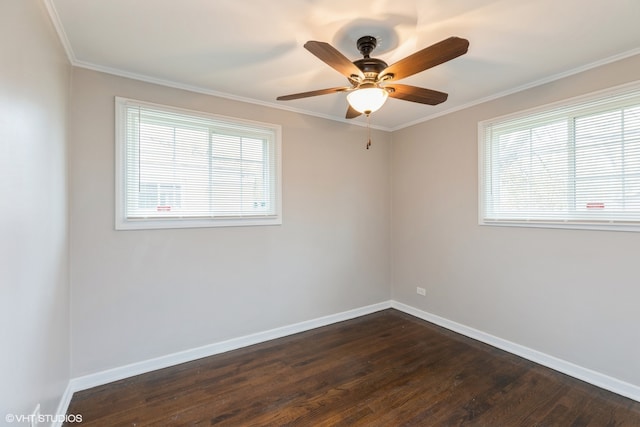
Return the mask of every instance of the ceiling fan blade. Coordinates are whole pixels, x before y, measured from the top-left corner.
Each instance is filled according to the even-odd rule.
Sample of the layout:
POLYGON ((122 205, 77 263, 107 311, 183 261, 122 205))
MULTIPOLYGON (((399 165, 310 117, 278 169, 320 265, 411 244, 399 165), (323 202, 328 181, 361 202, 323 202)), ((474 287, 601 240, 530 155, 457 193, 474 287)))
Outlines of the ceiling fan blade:
POLYGON ((437 105, 447 100, 448 94, 442 92, 408 85, 398 84, 394 84, 390 85, 386 85, 385 88, 392 89, 389 93, 389 96, 397 99, 431 105, 437 105))
POLYGON ((464 54, 468 51, 469 42, 465 39, 456 37, 451 37, 421 50, 391 65, 381 72, 379 79, 389 75, 393 75, 393 80, 397 80, 402 79, 453 59, 464 54))
POLYGON ((306 92, 288 95, 282 96, 277 97, 277 100, 283 101, 286 100, 291 100, 322 95, 339 92, 343 92, 351 89, 351 87, 335 87, 337 88, 332 88, 317 90, 306 92))
POLYGON ((349 79, 353 76, 358 76, 362 81, 364 78, 364 74, 357 66, 336 49, 327 43, 318 41, 309 41, 303 46, 311 53, 349 79))
POLYGON ((363 113, 361 113, 355 109, 350 105, 349 105, 345 116, 347 119, 351 119, 359 116, 363 113))

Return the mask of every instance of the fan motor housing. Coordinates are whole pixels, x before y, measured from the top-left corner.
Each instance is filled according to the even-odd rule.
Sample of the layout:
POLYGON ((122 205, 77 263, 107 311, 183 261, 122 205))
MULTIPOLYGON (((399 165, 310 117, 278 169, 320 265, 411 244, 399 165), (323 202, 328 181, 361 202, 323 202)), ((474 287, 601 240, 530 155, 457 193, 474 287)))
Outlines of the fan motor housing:
POLYGON ((388 67, 387 63, 380 59, 374 58, 363 58, 353 62, 361 71, 367 75, 367 73, 373 73, 377 75, 382 71, 388 67))

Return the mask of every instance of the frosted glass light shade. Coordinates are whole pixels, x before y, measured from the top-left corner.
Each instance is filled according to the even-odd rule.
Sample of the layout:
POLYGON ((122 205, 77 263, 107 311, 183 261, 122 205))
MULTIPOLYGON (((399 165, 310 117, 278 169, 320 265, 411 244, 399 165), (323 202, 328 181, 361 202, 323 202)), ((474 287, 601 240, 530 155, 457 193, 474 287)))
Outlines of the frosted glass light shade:
POLYGON ((355 90, 347 95, 347 99, 352 108, 361 113, 369 114, 378 110, 385 102, 388 96, 388 92, 382 88, 376 87, 369 88, 363 88, 355 90))

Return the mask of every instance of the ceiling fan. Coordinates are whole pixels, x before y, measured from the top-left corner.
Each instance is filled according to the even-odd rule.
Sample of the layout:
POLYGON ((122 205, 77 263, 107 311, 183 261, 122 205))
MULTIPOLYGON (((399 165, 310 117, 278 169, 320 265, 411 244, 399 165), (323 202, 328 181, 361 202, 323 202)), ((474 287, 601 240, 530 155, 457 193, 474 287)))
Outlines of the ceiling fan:
POLYGON ((347 120, 363 115, 368 115, 380 108, 389 96, 397 99, 431 105, 436 105, 446 101, 449 94, 432 90, 393 82, 410 76, 453 59, 466 53, 469 45, 468 40, 457 37, 450 37, 415 53, 389 66, 383 60, 369 57, 377 45, 377 39, 372 36, 365 36, 357 39, 357 48, 364 57, 352 62, 328 43, 317 41, 309 41, 303 46, 318 58, 349 79, 350 86, 329 88, 282 96, 278 96, 277 100, 285 101, 339 92, 348 92, 347 99, 349 104, 346 115, 347 120))

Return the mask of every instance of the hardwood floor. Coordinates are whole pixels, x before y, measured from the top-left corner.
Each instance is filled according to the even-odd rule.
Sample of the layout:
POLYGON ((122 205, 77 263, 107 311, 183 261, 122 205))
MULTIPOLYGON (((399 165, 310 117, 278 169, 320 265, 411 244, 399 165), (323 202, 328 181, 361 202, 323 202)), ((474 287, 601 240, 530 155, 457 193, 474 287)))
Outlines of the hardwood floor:
POLYGON ((266 426, 294 425, 307 426, 559 426, 640 426, 640 403, 603 390, 523 359, 394 310, 386 310, 367 316, 119 381, 74 394, 67 413, 83 415, 82 426, 166 426, 187 425, 266 426))

